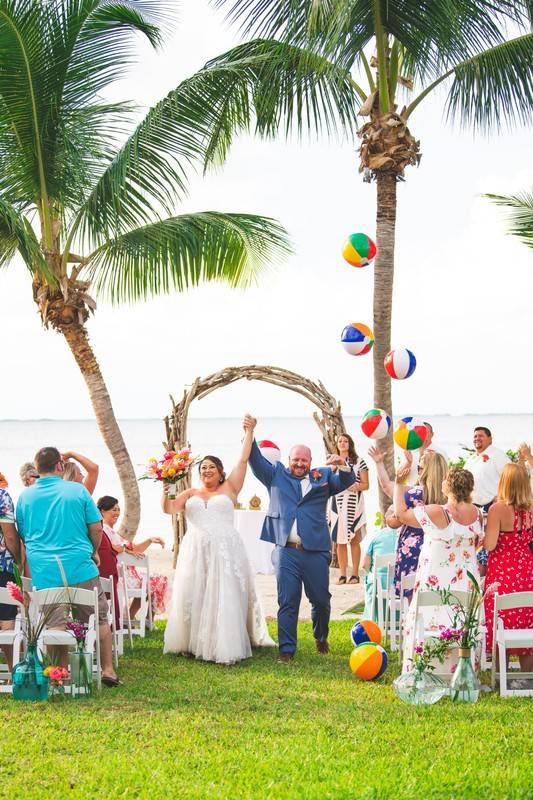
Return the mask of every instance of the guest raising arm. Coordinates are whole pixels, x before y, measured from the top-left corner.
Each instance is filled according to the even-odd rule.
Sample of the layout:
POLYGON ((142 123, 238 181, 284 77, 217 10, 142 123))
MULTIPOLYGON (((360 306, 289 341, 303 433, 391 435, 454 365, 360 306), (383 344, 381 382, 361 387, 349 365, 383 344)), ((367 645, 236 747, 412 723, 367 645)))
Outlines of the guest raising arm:
POLYGON ((99 471, 99 466, 86 457, 78 453, 72 451, 68 451, 62 454, 62 458, 65 463, 63 476, 64 480, 71 480, 82 484, 92 496, 96 487, 99 471), (79 463, 86 472, 85 477, 79 467, 79 463))

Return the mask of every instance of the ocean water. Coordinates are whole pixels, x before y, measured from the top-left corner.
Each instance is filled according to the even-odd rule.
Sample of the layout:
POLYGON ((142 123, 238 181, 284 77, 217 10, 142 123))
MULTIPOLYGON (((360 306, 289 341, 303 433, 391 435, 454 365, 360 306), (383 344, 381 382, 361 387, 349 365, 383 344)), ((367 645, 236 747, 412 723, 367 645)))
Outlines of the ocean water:
MULTIPOLYGON (((72 450, 86 455, 100 465, 100 475, 94 498, 107 494, 121 498, 120 483, 94 420, 44 420, 16 421, 2 420, 0 424, 0 469, 10 481, 9 489, 15 500, 23 489, 18 472, 21 464, 32 459, 36 451, 42 446, 55 446, 62 450, 72 450)), ((533 441, 533 415, 448 416, 444 415, 425 417, 435 430, 434 443, 453 457, 461 453, 461 445, 471 446, 473 429, 477 425, 486 425, 492 430, 494 444, 503 449, 516 448, 520 441, 533 441)), ((193 453, 200 455, 219 455, 228 471, 238 457, 242 432, 240 418, 200 419, 189 419, 189 435, 193 453)), ((278 418, 261 418, 257 428, 257 439, 271 439, 281 448, 283 460, 294 443, 306 443, 312 448, 315 466, 323 463, 324 451, 319 430, 311 417, 278 418)), ((120 424, 137 473, 140 477, 149 457, 162 455, 165 435, 163 423, 156 419, 122 420, 120 424)), ((141 481, 141 523, 138 535, 159 535, 171 542, 170 519, 160 510, 160 487, 151 481, 141 481)), ((358 451, 364 457, 371 442, 360 432, 359 419, 347 417, 347 430, 354 437, 358 451)), ((245 506, 253 494, 258 494, 266 502, 266 492, 249 471, 240 498, 245 506)), ((372 461, 370 467, 371 486, 366 498, 368 521, 372 523, 377 507, 377 483, 372 461)))

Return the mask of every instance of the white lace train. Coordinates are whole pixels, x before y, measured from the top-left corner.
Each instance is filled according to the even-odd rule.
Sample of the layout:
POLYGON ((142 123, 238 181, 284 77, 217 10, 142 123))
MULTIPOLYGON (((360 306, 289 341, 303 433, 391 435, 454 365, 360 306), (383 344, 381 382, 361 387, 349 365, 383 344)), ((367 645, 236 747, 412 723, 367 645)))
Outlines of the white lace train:
POLYGON ((181 545, 176 567, 171 605, 164 640, 164 653, 190 653, 200 659, 226 664, 231 664, 250 657, 253 647, 275 645, 269 635, 256 591, 254 577, 240 535, 233 525, 233 503, 227 495, 220 494, 210 498, 208 502, 197 496, 190 497, 186 505, 187 533, 181 545))

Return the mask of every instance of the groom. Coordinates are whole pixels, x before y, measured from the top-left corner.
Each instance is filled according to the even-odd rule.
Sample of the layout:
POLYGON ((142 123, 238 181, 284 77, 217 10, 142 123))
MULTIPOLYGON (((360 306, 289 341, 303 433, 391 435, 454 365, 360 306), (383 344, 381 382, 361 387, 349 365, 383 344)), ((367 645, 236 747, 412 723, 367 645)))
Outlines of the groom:
MULTIPOLYGON (((326 517, 326 508, 329 497, 345 490, 355 482, 353 470, 342 471, 336 474, 330 466, 344 466, 345 462, 340 456, 332 455, 325 460, 328 466, 311 470, 311 450, 303 445, 296 445, 290 451, 288 469, 280 463, 273 465, 262 454, 254 440, 249 461, 253 473, 269 490, 270 502, 260 538, 276 545, 274 556, 277 577, 279 661, 288 664, 293 658, 297 643, 297 623, 302 590, 302 585, 312 606, 313 630, 318 653, 329 653, 327 638, 330 614, 329 570, 331 542, 326 517)), ((254 429, 258 420, 247 414, 243 423, 245 430, 254 429)))

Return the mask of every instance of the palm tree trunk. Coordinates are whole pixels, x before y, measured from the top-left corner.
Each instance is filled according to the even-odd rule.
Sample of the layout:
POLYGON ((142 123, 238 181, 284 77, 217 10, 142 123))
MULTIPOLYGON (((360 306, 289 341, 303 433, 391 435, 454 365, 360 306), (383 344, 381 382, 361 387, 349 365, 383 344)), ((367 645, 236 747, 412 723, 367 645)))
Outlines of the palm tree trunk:
MULTIPOLYGON (((377 253, 374 269, 374 289, 373 328, 375 336, 375 343, 373 349, 374 377, 374 406, 385 410, 392 415, 391 380, 384 368, 384 359, 391 348, 391 334, 396 216, 397 196, 397 176, 391 171, 377 171, 376 177, 377 185, 377 220, 376 229, 377 253)), ((394 477, 394 446, 391 432, 382 442, 382 448, 385 453, 385 463, 389 476, 394 477)), ((390 503, 390 499, 379 489, 380 508, 383 514, 390 503)))
POLYGON ((65 338, 87 385, 97 422, 104 440, 113 458, 119 477, 124 497, 124 512, 119 534, 129 539, 133 538, 138 528, 140 517, 140 500, 139 489, 133 466, 113 410, 110 397, 97 361, 89 341, 87 330, 82 326, 72 325, 60 329, 65 338))

